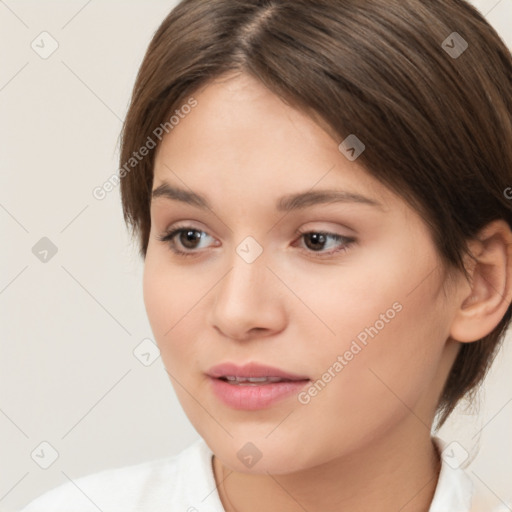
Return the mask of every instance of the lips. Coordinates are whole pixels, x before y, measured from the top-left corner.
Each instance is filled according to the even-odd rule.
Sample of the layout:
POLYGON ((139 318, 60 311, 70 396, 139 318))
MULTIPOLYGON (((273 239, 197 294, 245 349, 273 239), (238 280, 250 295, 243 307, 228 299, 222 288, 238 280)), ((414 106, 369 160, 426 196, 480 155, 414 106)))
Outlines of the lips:
POLYGON ((290 399, 308 385, 311 379, 307 376, 290 373, 281 369, 252 362, 241 366, 229 362, 213 366, 207 373, 214 396, 224 404, 233 409, 248 411, 253 411, 267 408, 279 403, 284 403, 286 399, 290 399))
POLYGON ((262 384, 266 384, 276 382, 298 381, 311 380, 307 376, 295 374, 288 372, 278 368, 252 362, 244 365, 237 365, 233 363, 227 362, 211 367, 207 373, 210 377, 220 379, 233 384, 251 384, 255 385, 262 384))

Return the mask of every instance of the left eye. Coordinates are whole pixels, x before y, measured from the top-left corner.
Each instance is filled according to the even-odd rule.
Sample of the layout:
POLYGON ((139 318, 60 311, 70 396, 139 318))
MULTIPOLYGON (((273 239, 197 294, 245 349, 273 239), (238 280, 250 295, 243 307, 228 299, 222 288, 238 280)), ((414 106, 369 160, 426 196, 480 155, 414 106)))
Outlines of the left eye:
POLYGON ((301 236, 305 241, 305 245, 315 253, 321 253, 321 255, 328 255, 342 251, 346 251, 352 244, 355 240, 354 238, 346 237, 338 234, 325 232, 310 231, 308 232, 300 232, 301 236), (327 243, 328 238, 332 240, 336 243, 330 245, 338 246, 338 248, 330 251, 323 251, 327 243))
MULTIPOLYGON (((355 242, 355 238, 346 237, 338 234, 318 231, 310 231, 308 232, 297 232, 301 235, 299 239, 304 239, 307 248, 306 252, 312 253, 316 253, 320 256, 330 255, 342 251, 347 251, 351 245, 355 242), (337 249, 327 251, 323 250, 327 244, 328 239, 334 240, 334 246, 338 245, 337 249)), ((203 240, 210 236, 206 232, 190 227, 179 227, 161 236, 157 236, 158 240, 168 244, 172 252, 181 256, 192 256, 197 255, 197 250, 201 248, 197 245, 203 240)))

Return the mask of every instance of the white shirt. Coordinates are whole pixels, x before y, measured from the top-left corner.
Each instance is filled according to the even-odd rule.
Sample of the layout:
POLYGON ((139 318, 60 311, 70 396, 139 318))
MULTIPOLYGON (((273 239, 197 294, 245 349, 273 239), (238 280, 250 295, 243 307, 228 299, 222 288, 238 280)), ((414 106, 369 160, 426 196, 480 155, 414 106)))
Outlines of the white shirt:
MULTIPOLYGON (((105 470, 70 481, 48 491, 28 504, 20 512, 202 512, 225 512, 217 490, 212 465, 212 452, 204 440, 200 438, 179 454, 134 465, 105 470)), ((441 458, 441 468, 435 493, 429 512, 503 512, 512 510, 509 504, 494 508, 473 508, 477 497, 474 483, 467 472, 462 469, 453 469, 441 458)), ((433 437, 436 446, 442 451, 446 445, 439 437, 433 437)))

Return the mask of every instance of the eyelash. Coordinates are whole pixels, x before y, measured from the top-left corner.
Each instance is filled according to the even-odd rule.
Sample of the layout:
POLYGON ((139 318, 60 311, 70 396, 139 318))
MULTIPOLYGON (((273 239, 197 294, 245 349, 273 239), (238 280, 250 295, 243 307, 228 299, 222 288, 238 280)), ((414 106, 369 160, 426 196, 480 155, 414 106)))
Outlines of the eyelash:
MULTIPOLYGON (((350 237, 346 237, 338 234, 322 231, 305 231, 297 230, 296 234, 300 235, 300 237, 309 234, 314 234, 326 236, 331 238, 337 242, 344 242, 343 246, 337 249, 326 252, 316 251, 305 249, 302 250, 319 258, 331 257, 338 253, 346 253, 356 241, 356 239, 350 237)), ((202 233, 207 233, 191 226, 179 226, 172 230, 157 237, 158 240, 167 244, 172 252, 181 257, 197 257, 199 253, 192 250, 184 251, 177 249, 176 244, 175 237, 183 232, 192 231, 202 233)))

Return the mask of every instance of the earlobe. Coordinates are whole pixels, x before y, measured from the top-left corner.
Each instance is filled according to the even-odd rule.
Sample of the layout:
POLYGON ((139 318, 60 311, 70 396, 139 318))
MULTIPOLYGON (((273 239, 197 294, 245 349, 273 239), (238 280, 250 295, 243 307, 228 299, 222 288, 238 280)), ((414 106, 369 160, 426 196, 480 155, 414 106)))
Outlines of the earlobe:
POLYGON ((471 261, 471 267, 469 271, 471 278, 471 284, 464 279, 461 285, 459 297, 460 304, 453 319, 450 332, 450 338, 460 342, 471 342, 479 340, 489 334, 498 324, 505 314, 512 300, 512 232, 508 224, 502 218, 488 224, 478 235, 478 240, 469 242, 469 246, 476 261, 471 261))

